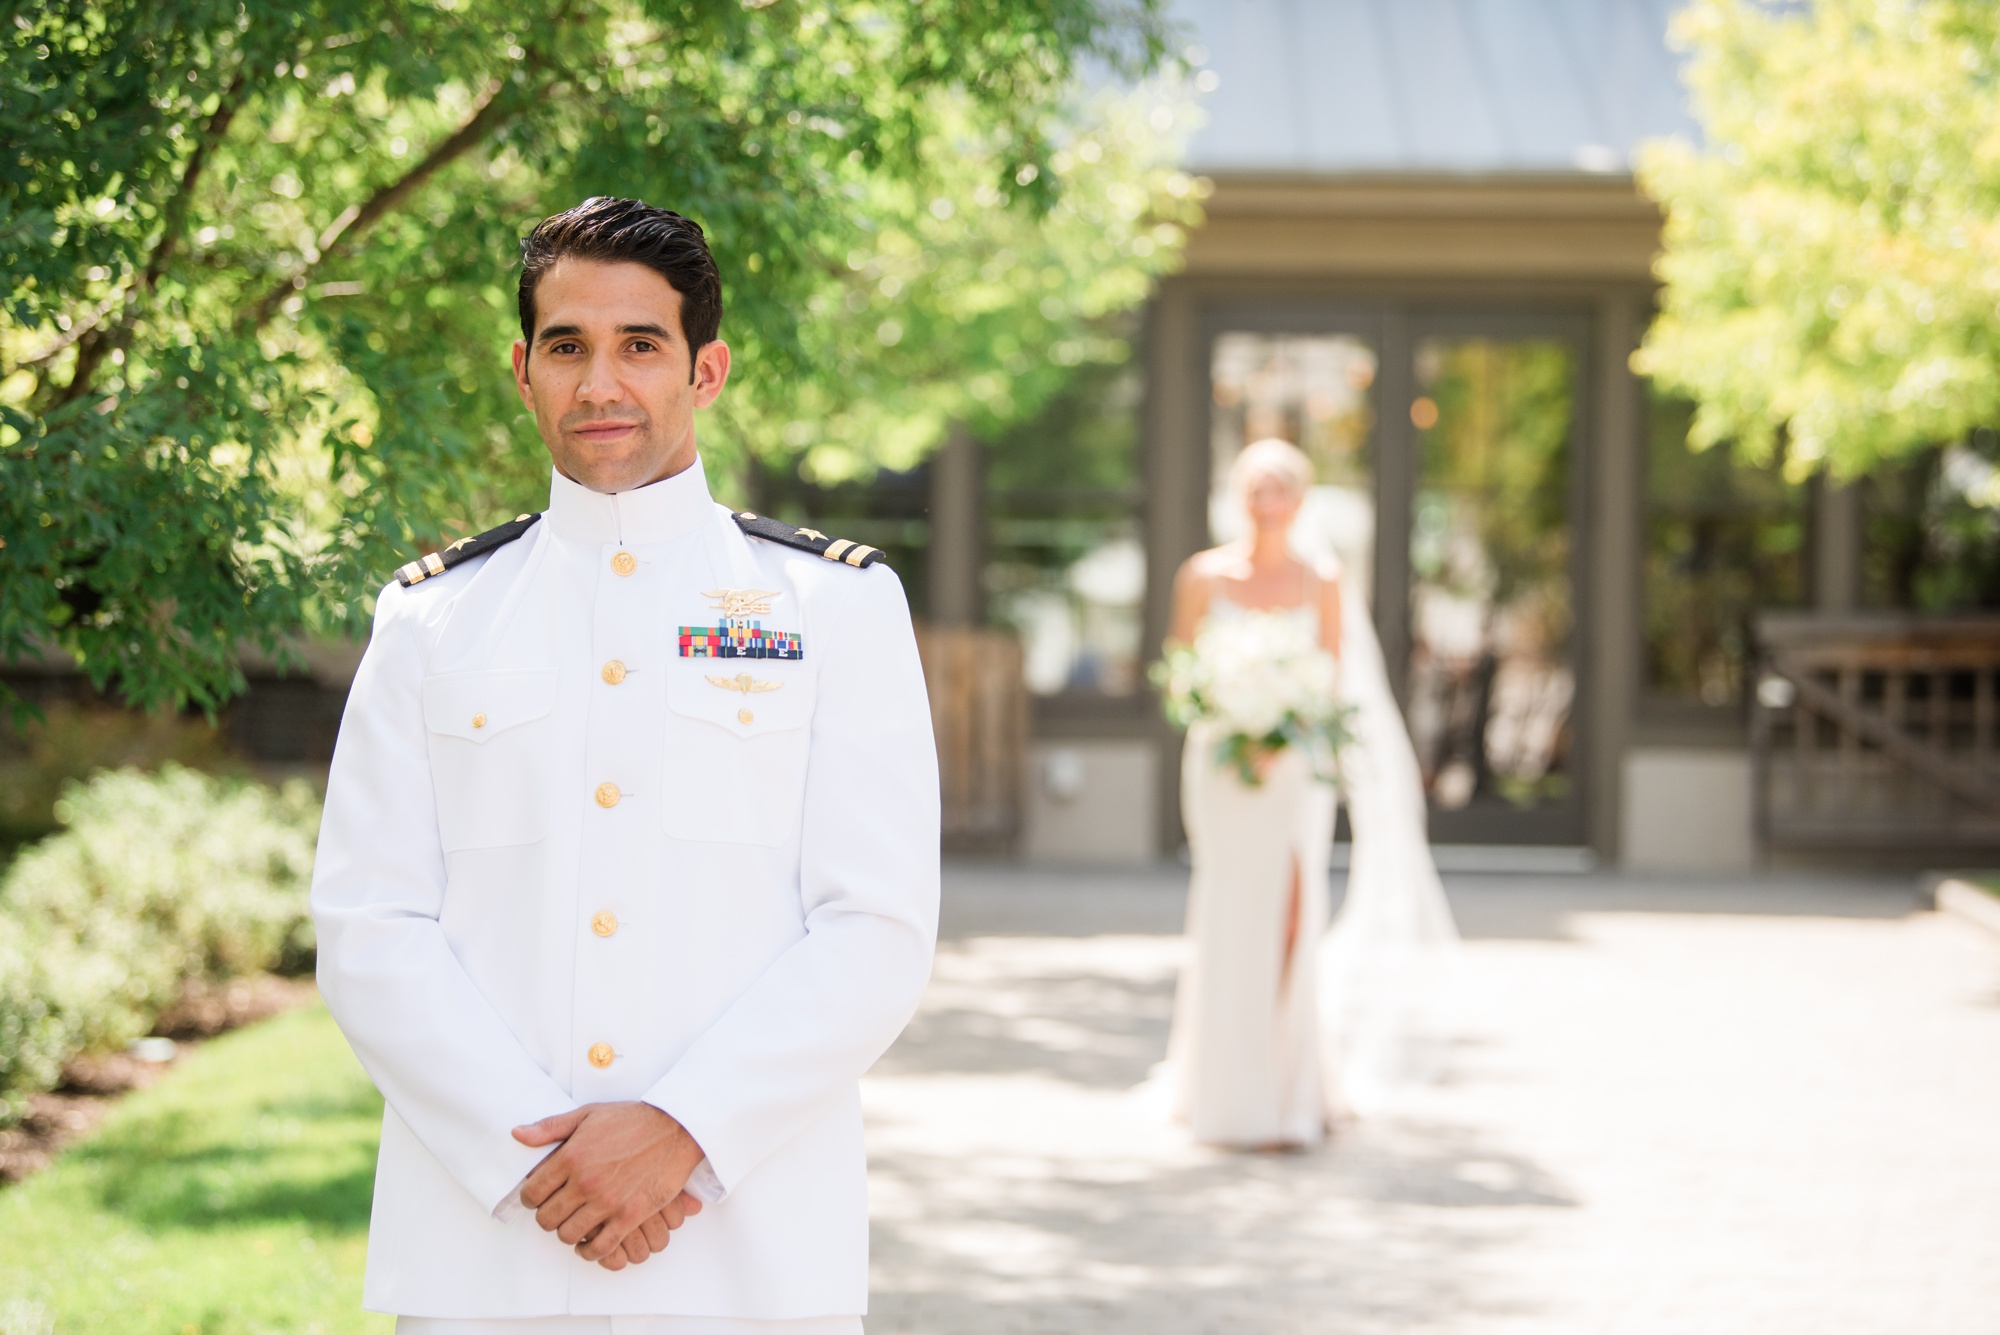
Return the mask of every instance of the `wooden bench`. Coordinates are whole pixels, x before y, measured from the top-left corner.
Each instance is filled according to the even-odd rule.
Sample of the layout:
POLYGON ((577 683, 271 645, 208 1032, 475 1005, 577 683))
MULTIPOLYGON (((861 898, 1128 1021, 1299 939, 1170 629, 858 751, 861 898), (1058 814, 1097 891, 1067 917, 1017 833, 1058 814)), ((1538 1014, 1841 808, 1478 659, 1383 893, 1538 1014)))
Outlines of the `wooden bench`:
POLYGON ((1757 619, 1758 678, 1751 705, 1754 817, 1759 844, 1766 850, 1843 850, 1903 853, 2000 850, 2000 617, 1765 613, 1757 619))

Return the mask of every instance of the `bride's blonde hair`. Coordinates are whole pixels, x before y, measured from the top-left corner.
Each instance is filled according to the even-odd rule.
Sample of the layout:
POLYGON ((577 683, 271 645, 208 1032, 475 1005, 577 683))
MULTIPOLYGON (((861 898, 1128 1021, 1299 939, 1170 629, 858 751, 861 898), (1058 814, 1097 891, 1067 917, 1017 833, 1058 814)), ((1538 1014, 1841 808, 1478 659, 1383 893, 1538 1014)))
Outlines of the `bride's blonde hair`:
POLYGON ((1283 439, 1271 437, 1247 445, 1232 463, 1229 474, 1230 492, 1241 506, 1255 482, 1267 477, 1280 481, 1293 495, 1303 498, 1314 481, 1314 470, 1310 459, 1299 447, 1283 439))

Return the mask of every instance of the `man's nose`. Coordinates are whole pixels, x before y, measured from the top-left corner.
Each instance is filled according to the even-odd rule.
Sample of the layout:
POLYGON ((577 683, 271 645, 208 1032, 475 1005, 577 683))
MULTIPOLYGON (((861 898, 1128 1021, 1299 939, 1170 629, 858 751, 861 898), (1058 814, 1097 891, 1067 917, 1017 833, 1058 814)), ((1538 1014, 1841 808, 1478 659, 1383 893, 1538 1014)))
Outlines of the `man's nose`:
POLYGON ((602 352, 595 352, 589 358, 576 392, 579 399, 591 403, 615 402, 623 397, 623 391, 609 355, 602 352))

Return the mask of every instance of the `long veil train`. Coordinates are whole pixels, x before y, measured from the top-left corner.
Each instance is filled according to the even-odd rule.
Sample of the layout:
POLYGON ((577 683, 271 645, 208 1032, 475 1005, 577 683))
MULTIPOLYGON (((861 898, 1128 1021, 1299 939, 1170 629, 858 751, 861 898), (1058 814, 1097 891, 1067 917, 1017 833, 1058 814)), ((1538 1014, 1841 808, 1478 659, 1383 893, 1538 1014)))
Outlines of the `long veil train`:
POLYGON ((1403 716, 1394 698, 1367 601, 1350 588, 1342 591, 1342 692, 1355 711, 1355 741, 1342 753, 1343 791, 1352 837, 1346 898, 1319 950, 1320 1028, 1330 1085, 1350 1109, 1364 1115, 1388 1105, 1398 1090, 1435 1077, 1441 1068, 1452 1028, 1446 1010, 1458 932, 1429 847, 1421 776, 1403 716))

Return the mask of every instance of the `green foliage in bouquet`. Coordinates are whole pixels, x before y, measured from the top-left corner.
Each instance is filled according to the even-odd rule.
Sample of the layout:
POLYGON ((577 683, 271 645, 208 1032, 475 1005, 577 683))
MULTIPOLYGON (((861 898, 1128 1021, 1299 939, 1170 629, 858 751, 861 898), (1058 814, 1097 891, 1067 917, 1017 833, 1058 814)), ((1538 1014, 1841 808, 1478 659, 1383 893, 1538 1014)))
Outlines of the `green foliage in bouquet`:
POLYGON ((1261 787, 1260 762, 1289 746, 1304 753, 1317 780, 1337 783, 1339 753, 1352 739, 1353 708, 1339 701, 1337 663, 1314 642, 1295 619, 1280 614, 1254 613, 1204 630, 1193 646, 1175 645, 1148 670, 1169 721, 1179 729, 1210 723, 1221 735, 1213 751, 1216 765, 1233 769, 1244 786, 1261 787))
POLYGON ((309 785, 297 780, 280 790, 224 781, 170 764, 153 776, 130 770, 108 772, 67 791, 56 812, 64 830, 23 853, 0 883, 0 1125, 18 1116, 28 1095, 56 1085, 64 1062, 81 1052, 116 1049, 145 1033, 186 984, 270 970, 303 968, 313 956, 308 894, 320 807, 309 785))

